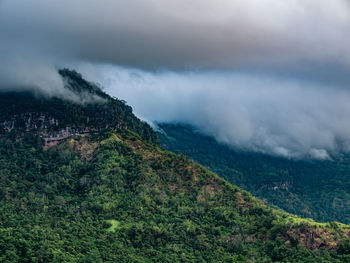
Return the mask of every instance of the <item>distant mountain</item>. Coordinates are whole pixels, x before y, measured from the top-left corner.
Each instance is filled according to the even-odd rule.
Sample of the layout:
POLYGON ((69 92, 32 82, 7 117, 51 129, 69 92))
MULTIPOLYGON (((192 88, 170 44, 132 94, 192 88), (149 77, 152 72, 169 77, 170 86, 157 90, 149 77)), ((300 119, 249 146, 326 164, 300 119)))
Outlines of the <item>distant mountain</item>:
POLYGON ((205 168, 184 156, 164 151, 157 142, 156 134, 149 125, 136 118, 129 107, 122 102, 105 94, 94 85, 85 81, 75 72, 66 70, 60 73, 66 82, 67 89, 73 89, 77 96, 84 97, 89 94, 98 99, 80 102, 58 98, 46 98, 28 93, 0 93, 0 125, 2 129, 0 137, 0 262, 350 262, 350 227, 337 223, 320 224, 313 221, 303 219, 273 208, 241 189, 230 184, 205 168))
POLYGON ((236 151, 229 147, 218 143, 212 138, 199 133, 195 128, 187 125, 169 124, 160 124, 161 129, 166 133, 160 134, 160 140, 162 145, 169 150, 182 153, 197 161, 227 180, 232 183, 239 186, 272 205, 277 206, 291 213, 321 221, 337 221, 350 224, 350 157, 345 155, 333 161, 304 161, 292 160, 261 154, 236 151))

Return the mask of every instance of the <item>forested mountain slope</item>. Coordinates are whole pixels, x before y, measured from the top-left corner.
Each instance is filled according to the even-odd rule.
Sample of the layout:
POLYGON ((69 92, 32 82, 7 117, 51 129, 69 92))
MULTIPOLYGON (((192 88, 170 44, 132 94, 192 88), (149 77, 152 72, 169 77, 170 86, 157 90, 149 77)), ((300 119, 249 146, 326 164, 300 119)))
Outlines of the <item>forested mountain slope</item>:
POLYGON ((185 125, 159 124, 166 134, 160 134, 161 144, 169 150, 183 153, 207 167, 233 184, 241 187, 259 198, 266 199, 270 204, 275 205, 289 212, 305 217, 309 217, 321 221, 337 221, 350 224, 350 159, 348 155, 339 156, 331 161, 307 161, 289 160, 262 154, 239 152, 218 143, 212 138, 201 134, 192 127, 185 125))
POLYGON ((0 139, 0 262, 350 262, 350 230, 348 226, 336 223, 318 224, 311 220, 305 220, 270 207, 247 192, 228 183, 200 165, 184 156, 165 151, 158 144, 153 130, 134 116, 125 104, 106 95, 105 102, 92 102, 86 105, 70 103, 57 98, 47 101, 40 96, 23 99, 22 93, 12 94, 11 111, 7 112, 9 119, 2 115, 3 130, 0 139), (68 131, 68 136, 52 145, 44 140, 52 135, 56 136, 61 129, 68 131), (104 113, 110 111, 113 115, 112 121, 102 125, 97 121, 104 113), (27 106, 32 116, 45 116, 42 122, 35 118, 28 121, 27 106), (69 108, 72 115, 61 116, 59 112, 69 108), (22 105, 26 99, 32 100, 30 104, 22 105), (50 122, 51 117, 58 121, 50 122), (51 108, 49 101, 56 107, 51 108), (13 124, 7 125, 11 119, 13 124), (42 103, 48 107, 41 107, 42 103))

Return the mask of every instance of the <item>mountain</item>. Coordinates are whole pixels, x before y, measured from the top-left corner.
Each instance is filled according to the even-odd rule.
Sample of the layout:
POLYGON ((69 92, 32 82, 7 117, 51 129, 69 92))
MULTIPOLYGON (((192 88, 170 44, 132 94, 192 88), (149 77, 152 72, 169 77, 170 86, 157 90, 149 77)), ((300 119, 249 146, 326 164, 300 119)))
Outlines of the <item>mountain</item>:
POLYGON ((111 98, 95 85, 86 81, 76 72, 65 69, 58 71, 66 84, 66 93, 63 98, 55 97, 48 98, 29 92, 4 92, 0 93, 0 133, 7 134, 16 137, 20 137, 28 134, 33 135, 37 135, 43 139, 45 145, 51 146, 73 135, 79 135, 98 134, 102 131, 108 129, 129 129, 139 133, 142 138, 147 141, 157 141, 157 136, 149 125, 140 121, 132 112, 131 107, 127 105, 121 100, 111 98))
POLYGON ((212 138, 199 133, 195 128, 187 125, 171 124, 160 124, 161 129, 166 133, 160 134, 161 144, 169 150, 180 152, 197 161, 227 180, 232 183, 239 186, 271 204, 291 213, 304 217, 310 217, 316 220, 325 222, 334 221, 350 224, 350 159, 348 155, 339 156, 335 159, 330 161, 314 161, 290 160, 262 154, 241 152, 218 143, 212 138))
POLYGON ((350 262, 350 227, 339 223, 317 223, 312 220, 302 219, 271 207, 242 189, 232 185, 187 157, 166 151, 158 144, 156 134, 149 125, 136 118, 129 107, 124 102, 106 95, 95 85, 85 81, 75 72, 65 70, 60 72, 69 90, 84 100, 45 97, 27 92, 9 92, 0 94, 1 130, 0 140, 0 262, 350 262))

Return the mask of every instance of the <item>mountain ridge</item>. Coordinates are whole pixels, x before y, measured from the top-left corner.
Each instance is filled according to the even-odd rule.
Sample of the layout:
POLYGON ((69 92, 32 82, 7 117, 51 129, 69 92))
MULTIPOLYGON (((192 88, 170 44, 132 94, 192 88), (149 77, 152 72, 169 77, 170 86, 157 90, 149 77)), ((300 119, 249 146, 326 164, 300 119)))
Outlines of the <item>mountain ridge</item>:
POLYGON ((29 92, 2 92, 0 98, 1 109, 0 120, 0 131, 9 133, 13 130, 16 134, 13 136, 19 136, 25 133, 30 133, 38 135, 44 140, 47 146, 56 144, 70 136, 76 135, 85 136, 89 134, 94 134, 110 128, 117 129, 122 129, 129 128, 141 134, 144 139, 156 142, 157 137, 152 128, 146 123, 140 121, 132 112, 132 108, 126 104, 121 100, 111 98, 98 87, 90 82, 85 81, 79 73, 65 69, 58 71, 65 83, 66 89, 73 91, 81 100, 77 101, 59 97, 47 97, 29 92), (126 123, 130 126, 126 128, 126 123))
POLYGON ((83 127, 97 123, 101 129, 83 136, 71 134, 54 145, 46 145, 42 137, 45 124, 28 130, 25 122, 16 114, 14 128, 10 131, 3 131, 0 138, 0 261, 5 262, 307 262, 350 262, 350 227, 339 223, 317 223, 313 220, 303 219, 273 208, 240 188, 229 183, 185 156, 172 153, 161 148, 150 126, 142 122, 133 115, 130 107, 110 97, 106 97, 110 104, 81 105, 55 98, 47 99, 31 97, 27 101, 20 96, 10 100, 0 100, 9 104, 0 104, 3 108, 1 122, 15 112, 25 113, 27 109, 43 109, 61 119, 53 128, 83 127), (103 124, 110 119, 115 120, 110 127, 103 124), (121 126, 112 126, 120 121, 121 126), (88 116, 96 120, 86 120, 88 116), (108 116, 112 112, 116 115, 108 116))

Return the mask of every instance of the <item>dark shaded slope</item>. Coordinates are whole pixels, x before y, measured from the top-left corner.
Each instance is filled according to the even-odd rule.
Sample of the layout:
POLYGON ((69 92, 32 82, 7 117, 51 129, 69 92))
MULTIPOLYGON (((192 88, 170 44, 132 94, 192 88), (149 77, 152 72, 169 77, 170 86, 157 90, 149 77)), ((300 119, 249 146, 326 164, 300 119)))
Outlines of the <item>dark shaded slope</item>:
POLYGON ((289 212, 305 217, 310 217, 322 221, 339 221, 345 223, 350 223, 350 161, 347 156, 343 156, 334 161, 294 161, 262 154, 246 153, 235 151, 226 146, 218 144, 214 139, 196 132, 193 127, 180 125, 163 124, 159 126, 166 132, 167 136, 160 134, 161 144, 166 148, 172 151, 178 151, 187 155, 205 166, 230 182, 243 188, 260 198, 265 199, 271 204, 279 207, 289 212))

